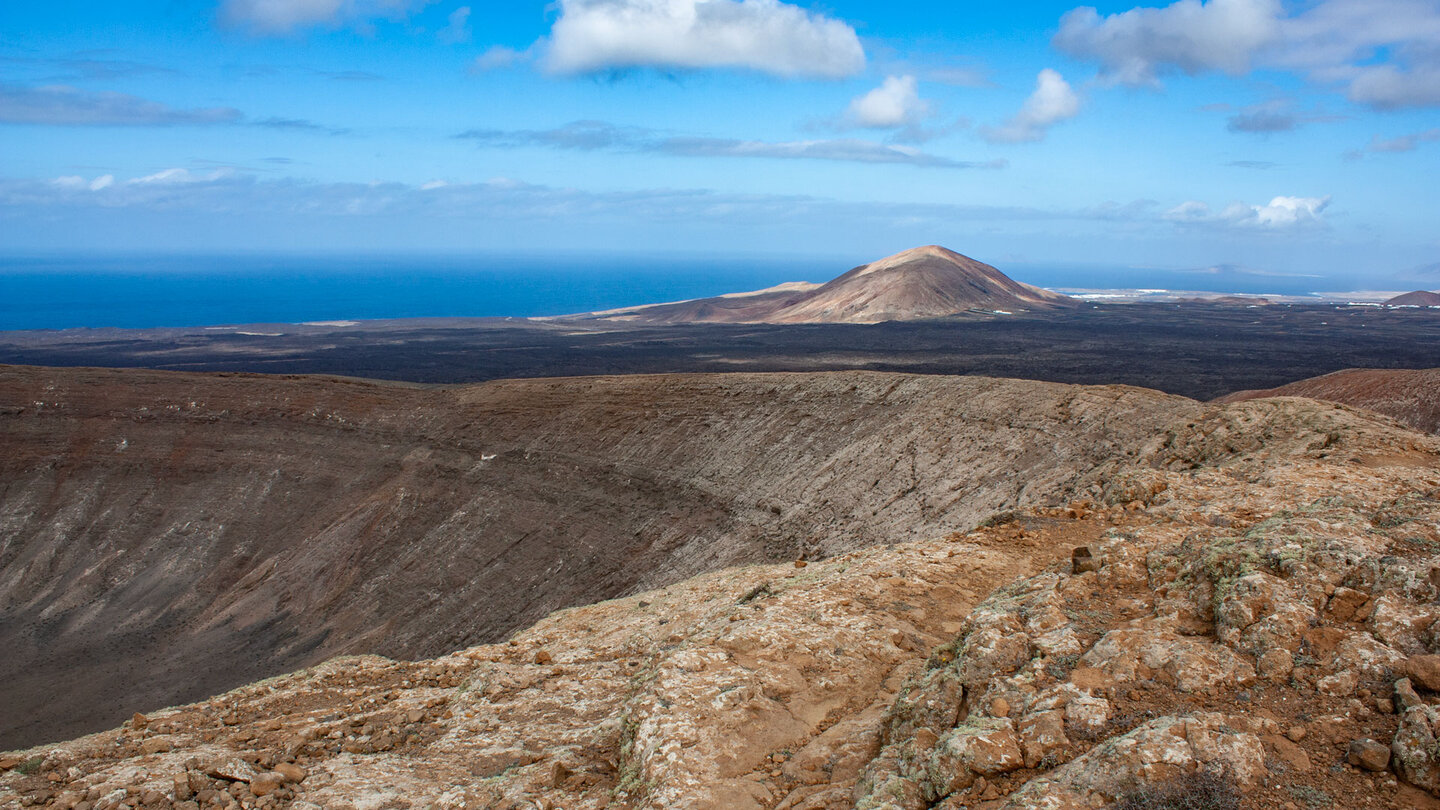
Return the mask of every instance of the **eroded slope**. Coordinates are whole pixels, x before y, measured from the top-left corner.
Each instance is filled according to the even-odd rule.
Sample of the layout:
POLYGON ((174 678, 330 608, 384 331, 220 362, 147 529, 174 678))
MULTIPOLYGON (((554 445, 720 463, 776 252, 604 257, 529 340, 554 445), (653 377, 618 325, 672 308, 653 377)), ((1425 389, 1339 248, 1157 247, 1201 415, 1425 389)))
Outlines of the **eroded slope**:
POLYGON ((1347 369, 1269 389, 1241 391, 1222 397, 1219 401, 1234 402, 1266 397, 1300 396, 1340 403, 1381 413, 1396 419, 1418 430, 1434 433, 1440 432, 1440 369, 1347 369))
POLYGON ((550 613, 740 563, 825 556, 967 528, 998 509, 1059 502, 1117 458, 1139 451, 1161 424, 1201 408, 1188 400, 1126 387, 1078 387, 1022 381, 873 374, 689 375, 501 382, 432 390, 347 380, 10 367, 0 370, 0 648, 0 677, 8 691, 0 746, 27 744, 112 725, 131 712, 193 699, 346 652, 420 658, 499 638, 550 613))
POLYGON ((1086 488, 1084 503, 1022 511, 976 531, 853 551, 824 562, 731 568, 629 598, 560 612, 502 645, 480 646, 421 663, 350 657, 128 723, 118 730, 11 758, 24 768, 0 778, 0 801, 108 808, 171 806, 498 808, 906 808, 1097 807, 1156 792, 1188 775, 1208 773, 1244 807, 1433 807, 1440 788, 1440 659, 1436 659, 1440 532, 1440 441, 1371 415, 1305 400, 1283 399, 1207 408, 1157 430, 1158 441, 1086 488))

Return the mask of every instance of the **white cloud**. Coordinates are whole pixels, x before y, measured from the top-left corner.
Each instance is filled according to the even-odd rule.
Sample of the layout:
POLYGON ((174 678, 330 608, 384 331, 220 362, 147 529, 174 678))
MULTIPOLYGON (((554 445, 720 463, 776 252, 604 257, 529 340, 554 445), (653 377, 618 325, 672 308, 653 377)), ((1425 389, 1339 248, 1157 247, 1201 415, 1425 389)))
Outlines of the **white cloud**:
POLYGON ((368 25, 373 19, 401 19, 435 0, 225 0, 221 12, 222 18, 228 23, 249 29, 260 34, 286 34, 314 26, 368 25))
POLYGON ((917 125, 932 114, 931 103, 920 98, 917 79, 911 75, 886 77, 881 86, 852 100, 847 111, 847 120, 856 126, 868 128, 892 128, 917 125))
POLYGON ((1218 69, 1235 75, 1248 71, 1254 51, 1277 37, 1281 10, 1279 0, 1181 0, 1165 8, 1136 8, 1102 18, 1093 7, 1076 8, 1063 16, 1054 43, 1062 51, 1101 63, 1103 77, 1116 82, 1133 85, 1157 84, 1159 72, 1176 69, 1192 74, 1218 69))
POLYGON ((1050 126, 1077 115, 1081 105, 1080 98, 1058 72, 1048 68, 1041 70, 1037 77, 1036 88, 1018 113, 1003 125, 997 128, 988 127, 981 129, 981 135, 988 141, 1006 143, 1042 141, 1050 126))
MULTIPOLYGON (((129 185, 179 185, 195 183, 209 183, 235 176, 234 169, 223 168, 204 173, 194 173, 184 168, 170 168, 152 174, 135 178, 125 181, 129 185)), ((91 190, 100 190, 107 187, 113 183, 113 176, 111 182, 96 188, 94 183, 90 185, 91 190)))
POLYGON ((472 35, 469 22, 472 9, 468 6, 461 6, 453 11, 448 17, 447 25, 437 33, 437 37, 440 41, 451 44, 456 44, 470 41, 472 35))
POLYGON ((1433 64, 1420 65, 1406 69, 1391 65, 1366 66, 1357 69, 1349 85, 1347 95, 1351 100, 1381 109, 1394 109, 1406 107, 1429 107, 1440 106, 1440 58, 1433 64))
POLYGON ((1235 202, 1216 213, 1207 204, 1197 201, 1187 201, 1165 212, 1164 219, 1183 224, 1208 225, 1265 230, 1282 230, 1323 224, 1322 214, 1331 201, 1330 197, 1317 198, 1276 196, 1268 204, 1257 205, 1235 202))
POLYGON ((1122 84, 1159 86, 1159 77, 1167 72, 1202 73, 1216 70, 1240 76, 1256 66, 1294 71, 1317 83, 1342 87, 1351 100, 1381 109, 1440 105, 1440 5, 1430 0, 1315 0, 1294 5, 1295 13, 1289 15, 1279 0, 1181 0, 1163 8, 1137 8, 1103 17, 1092 7, 1076 8, 1064 16, 1053 44, 1064 52, 1099 63, 1102 79, 1122 84))
POLYGON ((555 73, 570 74, 642 67, 691 69, 714 68, 741 68, 782 76, 840 77, 857 74, 865 65, 864 51, 854 30, 844 22, 777 0, 560 0, 561 15, 552 28, 544 65, 555 73))

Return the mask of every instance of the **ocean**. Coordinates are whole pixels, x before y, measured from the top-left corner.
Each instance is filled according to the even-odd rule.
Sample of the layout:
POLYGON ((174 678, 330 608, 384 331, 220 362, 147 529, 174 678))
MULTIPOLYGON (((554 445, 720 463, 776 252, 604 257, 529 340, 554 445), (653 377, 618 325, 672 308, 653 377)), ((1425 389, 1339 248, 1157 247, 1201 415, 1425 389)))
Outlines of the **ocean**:
POLYGON ((0 257, 0 330, 112 327, 136 328, 424 317, 519 317, 559 315, 759 289, 790 280, 825 281, 850 267, 835 259, 596 256, 496 256, 377 256, 173 255, 0 257))
MULTIPOLYGON (((788 281, 826 281, 867 260, 863 257, 758 257, 578 255, 263 255, 129 255, 0 256, 0 330, 106 327, 140 328, 424 317, 528 317, 567 314, 761 289, 788 281)), ((1308 277, 1278 278, 1225 272, 1211 273, 1025 265, 1000 268, 1020 280, 1048 287, 1133 287, 1224 292, 1304 294, 1327 282, 1308 277)))

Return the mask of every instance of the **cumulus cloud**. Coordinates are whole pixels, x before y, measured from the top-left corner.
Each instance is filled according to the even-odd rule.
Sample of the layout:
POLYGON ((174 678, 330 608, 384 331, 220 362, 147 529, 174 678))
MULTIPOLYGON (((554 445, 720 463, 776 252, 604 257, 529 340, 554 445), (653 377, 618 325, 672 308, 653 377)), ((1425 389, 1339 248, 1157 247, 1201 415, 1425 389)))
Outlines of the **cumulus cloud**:
POLYGON ((181 109, 127 94, 115 92, 91 92, 68 86, 26 87, 0 84, 0 122, 17 124, 88 126, 160 126, 225 124, 238 122, 242 117, 241 111, 230 108, 181 109))
POLYGON ((1347 95, 1351 100, 1380 109, 1395 109, 1407 107, 1427 107, 1440 106, 1440 58, 1434 62, 1403 69, 1394 65, 1377 65, 1357 68, 1349 85, 1347 95))
POLYGON ((1440 106, 1440 6, 1430 0, 1322 0, 1294 5, 1290 15, 1279 0, 1181 0, 1163 8, 1138 8, 1102 17, 1093 7, 1076 8, 1064 16, 1053 44, 1066 53, 1099 63, 1103 80, 1121 84, 1158 86, 1161 75, 1177 72, 1192 74, 1217 71, 1240 75, 1257 66, 1295 71, 1314 82, 1340 87, 1351 100, 1380 109, 1440 106))
POLYGON ((1281 7, 1278 0, 1182 0, 1164 8, 1135 8, 1121 13, 1102 17, 1094 7, 1080 7, 1063 16, 1053 44, 1066 53, 1098 62, 1106 79, 1128 85, 1155 85, 1162 72, 1177 70, 1192 74, 1215 70, 1238 74, 1248 71, 1255 51, 1278 36, 1281 7))
POLYGON ((980 133, 987 141, 1001 143, 1033 142, 1042 140, 1052 125, 1073 117, 1078 114, 1081 104, 1080 98, 1058 72, 1048 68, 1041 71, 1037 77, 1036 87, 1019 112, 1002 126, 981 128, 980 133))
POLYGON ((912 75, 888 76, 880 86, 852 100, 847 111, 847 120, 855 126, 882 129, 916 125, 932 114, 931 104, 919 97, 918 80, 912 75))
POLYGON ((477 129, 460 133, 457 137, 478 142, 484 146, 510 148, 535 146, 580 151, 610 151, 651 153, 690 157, 726 158, 808 159, 877 164, 900 164, 938 168, 1002 168, 1003 162, 964 162, 928 153, 912 147, 850 138, 786 141, 766 141, 669 135, 645 128, 617 126, 603 121, 577 121, 558 128, 546 130, 511 130, 477 129))
POLYGON ((225 22, 259 34, 282 35, 317 26, 332 27, 346 25, 368 26, 374 19, 401 19, 435 0, 224 0, 220 15, 225 22))
POLYGON ((1323 225, 1322 213, 1329 205, 1331 197, 1314 198, 1287 196, 1276 196, 1268 204, 1257 205, 1235 202, 1216 213, 1205 202, 1187 201, 1165 212, 1164 218, 1173 222, 1191 225, 1210 225, 1261 230, 1282 230, 1323 225))
POLYGON ((844 22, 777 0, 560 0, 561 15, 554 25, 545 48, 544 66, 552 72, 564 74, 593 73, 620 69, 649 67, 679 69, 738 68, 789 77, 844 77, 862 71, 866 57, 854 29, 844 22))

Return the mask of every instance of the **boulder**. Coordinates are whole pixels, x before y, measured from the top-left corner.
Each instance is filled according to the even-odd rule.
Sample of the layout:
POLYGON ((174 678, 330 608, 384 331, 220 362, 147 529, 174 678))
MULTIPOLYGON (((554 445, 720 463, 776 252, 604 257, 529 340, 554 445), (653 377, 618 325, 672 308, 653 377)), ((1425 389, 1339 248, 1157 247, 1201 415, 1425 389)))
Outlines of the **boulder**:
POLYGON ((1396 770, 1402 779, 1436 796, 1440 796, 1440 712, 1434 707, 1422 704, 1406 709, 1390 749, 1396 770))
POLYGON ((971 721, 951 731, 942 738, 931 755, 929 771, 934 775, 933 780, 938 795, 944 796, 969 787, 979 776, 991 776, 1019 769, 1024 765, 1024 758, 1013 723, 1009 719, 983 718, 971 721))
POLYGON ((1427 690, 1440 692, 1440 655, 1426 654, 1410 656, 1406 663, 1405 669, 1410 679, 1415 685, 1427 690))

